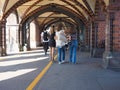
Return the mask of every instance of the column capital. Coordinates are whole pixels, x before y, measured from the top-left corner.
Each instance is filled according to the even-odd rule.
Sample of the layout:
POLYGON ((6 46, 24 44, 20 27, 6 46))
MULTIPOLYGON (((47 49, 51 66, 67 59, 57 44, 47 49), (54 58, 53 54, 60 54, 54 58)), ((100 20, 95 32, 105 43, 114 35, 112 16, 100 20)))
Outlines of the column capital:
POLYGON ((0 25, 2 26, 6 24, 6 19, 2 19, 1 21, 0 19, 0 25))

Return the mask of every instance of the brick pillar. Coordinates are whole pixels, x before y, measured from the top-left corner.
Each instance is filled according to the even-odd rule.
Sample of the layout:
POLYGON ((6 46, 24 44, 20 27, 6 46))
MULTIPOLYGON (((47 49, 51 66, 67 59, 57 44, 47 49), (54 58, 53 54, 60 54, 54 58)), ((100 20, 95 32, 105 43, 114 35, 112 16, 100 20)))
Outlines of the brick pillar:
POLYGON ((95 33, 94 28, 95 27, 94 22, 91 22, 91 26, 90 29, 91 27, 90 32, 90 56, 93 57, 93 53, 94 45, 94 37, 95 35, 94 31, 95 33))
POLYGON ((106 23, 105 36, 105 51, 103 55, 103 66, 104 68, 108 68, 109 64, 109 59, 112 58, 111 47, 112 47, 110 42, 111 40, 110 36, 111 38, 110 33, 111 35, 110 27, 110 16, 109 9, 106 14, 106 23))
MULTIPOLYGON (((90 45, 91 39, 90 41, 91 35, 90 37, 91 33, 91 29, 92 27, 90 22, 88 23, 87 24, 85 30, 85 38, 86 42, 85 42, 88 47, 89 52, 90 50, 90 49, 91 43, 90 45)), ((91 20, 90 18, 89 21, 91 20)))
POLYGON ((2 20, 1 22, 0 20, 0 56, 8 55, 6 53, 6 20, 2 20))
POLYGON ((98 40, 97 42, 98 38, 97 36, 98 30, 98 24, 96 20, 95 25, 94 35, 95 33, 94 38, 94 46, 95 50, 97 48, 97 44, 98 40))
POLYGON ((26 34, 27 40, 27 50, 28 50, 32 49, 30 47, 30 29, 28 28, 26 32, 27 36, 26 34))
POLYGON ((86 37, 85 40, 87 42, 85 42, 87 46, 90 46, 90 30, 87 26, 85 36, 86 37))
POLYGON ((2 47, 2 25, 0 21, 0 56, 2 56, 2 50, 3 52, 2 47))
POLYGON ((30 50, 30 33, 29 24, 26 29, 26 26, 23 26, 23 24, 20 24, 19 27, 19 51, 25 51, 23 50, 27 51, 25 50, 30 50))
POLYGON ((23 51, 22 42, 22 24, 20 24, 19 27, 18 35, 19 47, 19 51, 23 51))

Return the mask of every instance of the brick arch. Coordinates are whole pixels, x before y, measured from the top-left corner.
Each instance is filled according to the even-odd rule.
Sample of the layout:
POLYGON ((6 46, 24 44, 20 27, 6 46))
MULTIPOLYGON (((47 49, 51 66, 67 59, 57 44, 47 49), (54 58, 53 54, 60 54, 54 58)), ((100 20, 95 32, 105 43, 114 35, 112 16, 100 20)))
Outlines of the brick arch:
MULTIPOLYGON (((14 4, 11 8, 5 13, 3 17, 4 19, 8 17, 10 13, 17 9, 14 10, 23 4, 32 0, 20 0, 14 4)), ((77 3, 78 4, 79 3, 79 7, 81 7, 82 9, 85 10, 85 12, 87 12, 88 14, 90 14, 84 7, 83 5, 79 3, 78 1, 74 0, 74 3, 77 3)), ((62 2, 66 3, 66 1, 65 0, 61 0, 62 2)), ((40 2, 40 1, 37 1, 40 2)), ((42 1, 42 0, 41 0, 42 1)), ((7 1, 6 1, 7 2, 7 1)), ((73 2, 73 1, 72 2, 73 2)), ((73 7, 73 6, 72 7, 73 7)))
POLYGON ((78 24, 70 20, 62 18, 56 18, 58 19, 53 19, 49 21, 48 22, 43 24, 42 27, 41 31, 47 24, 47 27, 46 28, 50 26, 50 25, 60 21, 65 22, 71 25, 76 25, 78 24))
MULTIPOLYGON (((5 13, 4 14, 3 19, 2 17, 3 20, 7 18, 10 14, 11 13, 17 9, 15 8, 17 8, 23 4, 32 0, 21 0, 17 2, 5 13)), ((63 2, 67 2, 65 1, 63 0, 63 2)), ((79 6, 82 8, 84 7, 79 6)), ((77 3, 76 0, 75 3, 77 3)), ((42 1, 43 0, 41 0, 41 1, 42 1)), ((86 11, 85 10, 85 12, 86 12, 86 11)))
POLYGON ((24 0, 20 0, 14 4, 8 11, 4 14, 2 19, 6 19, 10 14, 11 13, 17 9, 15 8, 17 8, 21 5, 27 2, 32 1, 30 0, 26 0, 22 1, 24 0))
MULTIPOLYGON (((2 19, 4 20, 5 19, 9 16, 9 14, 16 10, 16 8, 17 8, 23 4, 32 0, 26 0, 22 1, 24 0, 20 0, 14 4, 5 14, 4 12, 4 15, 2 19)), ((104 1, 103 0, 99 0, 101 6, 105 7, 106 6, 104 1)), ((79 1, 74 0, 75 3, 79 4, 79 8, 80 7, 84 10, 83 6, 78 2, 79 1)), ((88 14, 89 12, 86 11, 86 8, 85 10, 88 14)), ((66 2, 64 0, 61 1, 66 2)), ((85 0, 83 0, 83 1, 84 1, 85 0)), ((104 9, 105 11, 105 8, 104 9)))
MULTIPOLYGON (((81 3, 76 0, 71 0, 69 1, 73 2, 77 5, 82 9, 84 10, 86 14, 88 14, 89 17, 93 17, 91 16, 94 15, 92 11, 91 10, 90 8, 89 10, 84 7, 81 3)), ((86 0, 83 0, 84 4, 86 0)), ((64 1, 66 0, 61 0, 64 1)), ((87 6, 87 8, 88 8, 88 7, 87 6)))
POLYGON ((22 19, 21 24, 25 22, 30 22, 35 18, 39 16, 41 14, 45 12, 51 11, 54 12, 62 13, 70 17, 74 20, 79 23, 80 20, 81 22, 81 20, 85 23, 87 23, 87 19, 84 17, 80 15, 74 11, 68 8, 58 4, 50 4, 46 5, 42 7, 40 7, 33 11, 28 15, 24 18, 22 19))

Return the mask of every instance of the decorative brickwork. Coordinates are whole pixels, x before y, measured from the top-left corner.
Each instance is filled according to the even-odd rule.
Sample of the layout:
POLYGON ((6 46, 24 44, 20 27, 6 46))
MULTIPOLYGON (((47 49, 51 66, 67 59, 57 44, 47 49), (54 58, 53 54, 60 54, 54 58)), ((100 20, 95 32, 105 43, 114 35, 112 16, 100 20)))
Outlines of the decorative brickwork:
POLYGON ((97 44, 98 48, 102 48, 102 44, 105 40, 105 24, 106 26, 105 21, 100 21, 98 24, 98 29, 97 36, 98 34, 97 40, 98 38, 97 42, 98 46, 97 44))
POLYGON ((113 27, 113 51, 120 51, 120 3, 119 5, 118 0, 114 0, 114 2, 111 1, 110 6, 110 11, 113 12, 114 12, 114 16, 113 27))
POLYGON ((114 23, 114 25, 113 30, 114 28, 113 35, 113 47, 114 51, 120 51, 120 11, 117 11, 115 14, 115 19, 113 23, 114 23))

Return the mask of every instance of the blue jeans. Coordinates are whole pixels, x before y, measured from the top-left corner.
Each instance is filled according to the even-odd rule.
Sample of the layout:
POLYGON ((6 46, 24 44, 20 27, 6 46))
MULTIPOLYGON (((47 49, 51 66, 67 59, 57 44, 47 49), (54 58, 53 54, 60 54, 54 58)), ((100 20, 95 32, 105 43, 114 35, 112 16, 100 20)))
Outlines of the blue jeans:
POLYGON ((76 56, 77 52, 78 42, 77 40, 72 40, 69 45, 70 45, 70 52, 69 61, 73 63, 76 63, 76 56))
POLYGON ((61 47, 58 47, 58 61, 61 62, 63 60, 65 60, 65 46, 61 47))

